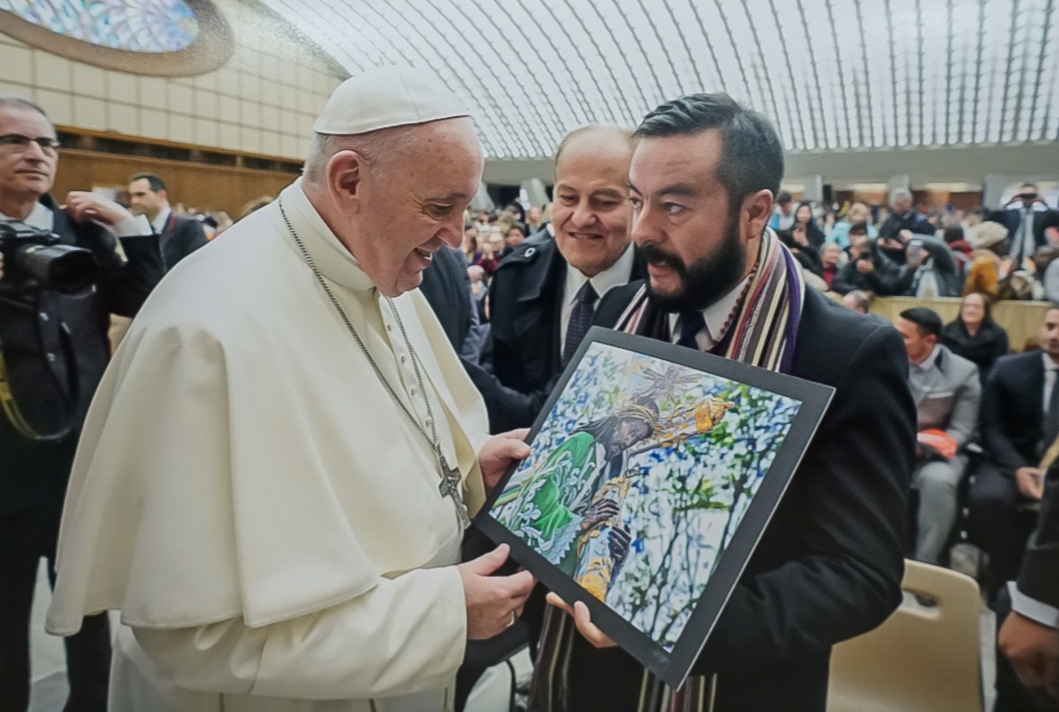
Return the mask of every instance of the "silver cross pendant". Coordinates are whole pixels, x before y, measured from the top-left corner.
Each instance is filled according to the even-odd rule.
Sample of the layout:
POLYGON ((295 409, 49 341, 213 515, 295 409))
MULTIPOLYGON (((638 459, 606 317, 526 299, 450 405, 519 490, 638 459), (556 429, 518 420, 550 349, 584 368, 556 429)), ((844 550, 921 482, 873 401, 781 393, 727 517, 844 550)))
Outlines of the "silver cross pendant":
POLYGON ((442 474, 439 491, 443 497, 451 497, 456 508, 461 525, 465 530, 470 524, 467 508, 462 498, 461 477, 459 470, 449 466, 444 456, 439 453, 438 458, 442 474))

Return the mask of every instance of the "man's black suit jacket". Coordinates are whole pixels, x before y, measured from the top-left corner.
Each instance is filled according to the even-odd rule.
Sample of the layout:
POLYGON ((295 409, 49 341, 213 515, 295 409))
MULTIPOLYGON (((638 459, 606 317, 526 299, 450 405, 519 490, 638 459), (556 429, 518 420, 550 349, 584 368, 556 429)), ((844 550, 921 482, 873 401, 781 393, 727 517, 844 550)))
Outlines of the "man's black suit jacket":
POLYGON ((1020 467, 1037 465, 1041 452, 1040 447, 1043 434, 1043 393, 1045 378, 1042 354, 1038 349, 1024 353, 1004 356, 997 360, 983 390, 979 413, 979 430, 986 459, 1010 477, 1020 467))
MULTIPOLYGON (((492 371, 504 386, 526 394, 546 390, 553 384, 553 378, 561 372, 561 311, 567 264, 559 250, 556 241, 551 239, 534 239, 525 241, 503 261, 494 276, 490 291, 490 362, 492 371)), ((630 280, 643 279, 646 275, 646 262, 637 250, 630 280)))
POLYGON ((1017 584, 1020 592, 1038 601, 1059 609, 1059 526, 1059 465, 1055 465, 1049 470, 1046 482, 1046 493, 1036 529, 1027 547, 1017 584))
POLYGON ((165 226, 159 236, 161 249, 166 271, 171 269, 181 260, 195 250, 207 244, 208 240, 202 226, 196 219, 185 216, 179 216, 171 212, 165 226))
POLYGON ((32 300, 0 290, 0 335, 10 383, 16 402, 32 424, 43 430, 55 430, 63 418, 73 429, 58 441, 36 441, 20 435, 0 412, 0 516, 50 502, 59 505, 64 494, 80 430, 90 402, 111 356, 108 334, 110 312, 133 317, 163 274, 157 239, 151 234, 120 239, 127 261, 122 261, 116 251, 118 241, 110 232, 94 222, 74 222, 49 194, 39 200, 54 213, 53 232, 59 236, 61 243, 90 250, 98 267, 98 278, 91 287, 76 293, 62 293, 41 289, 32 291, 32 300), (70 413, 66 404, 69 392, 75 384, 77 389, 76 412, 70 413))
MULTIPOLYGON (((907 383, 907 354, 897 331, 887 323, 853 312, 812 290, 807 290, 792 375, 835 387, 837 392, 785 495, 694 668, 695 674, 717 674, 716 709, 720 712, 823 712, 826 703, 831 646, 880 625, 900 603, 907 496, 914 459, 917 415, 907 383)), ((573 708, 582 712, 635 710, 641 673, 638 664, 619 649, 597 650, 577 636, 571 668, 573 708)), ((631 284, 608 293, 597 311, 597 325, 613 326, 639 285, 631 284)))
POLYGON ((912 233, 930 235, 935 234, 935 228, 917 210, 913 209, 903 215, 891 214, 879 229, 879 237, 897 237, 901 230, 908 230, 912 233))
MULTIPOLYGON (((1059 211, 1052 209, 1033 212, 1033 233, 1035 244, 1038 247, 1048 244, 1045 231, 1048 227, 1059 227, 1059 211)), ((1022 209, 1006 209, 989 212, 984 219, 1001 224, 1008 228, 1010 238, 1014 241, 1022 219, 1022 209)), ((1015 249, 1013 244, 1011 250, 1015 249)))

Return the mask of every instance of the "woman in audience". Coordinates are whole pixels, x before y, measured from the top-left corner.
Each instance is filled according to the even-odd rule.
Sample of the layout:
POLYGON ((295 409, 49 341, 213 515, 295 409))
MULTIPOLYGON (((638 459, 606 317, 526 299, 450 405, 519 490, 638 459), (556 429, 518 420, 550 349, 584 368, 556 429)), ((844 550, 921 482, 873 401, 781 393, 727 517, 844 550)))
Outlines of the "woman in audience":
POLYGON ((848 249, 852 243, 849 234, 852 225, 860 223, 866 223, 869 237, 875 239, 878 235, 878 231, 872 223, 870 209, 865 203, 855 202, 849 208, 843 220, 836 222, 829 232, 828 240, 836 243, 844 250, 848 249))
POLYGON ((824 242, 826 238, 823 232, 817 224, 813 216, 813 210, 810 202, 801 202, 794 212, 795 222, 791 229, 792 234, 800 225, 804 231, 810 245, 814 248, 819 248, 824 242))
POLYGON ((958 318, 943 328, 941 342, 953 352, 973 362, 979 367, 980 380, 984 383, 989 372, 998 358, 1008 353, 1009 343, 1007 332, 992 319, 989 298, 981 292, 973 292, 963 297, 958 318))

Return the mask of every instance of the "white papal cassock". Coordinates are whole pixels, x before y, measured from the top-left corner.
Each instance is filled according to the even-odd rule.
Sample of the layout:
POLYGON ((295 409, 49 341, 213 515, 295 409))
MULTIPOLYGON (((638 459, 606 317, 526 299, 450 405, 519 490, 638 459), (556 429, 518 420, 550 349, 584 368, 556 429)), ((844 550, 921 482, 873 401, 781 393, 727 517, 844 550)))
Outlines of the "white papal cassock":
MULTIPOLYGON (((181 263, 158 287, 134 322, 93 400, 74 466, 61 530, 57 585, 47 627, 56 634, 76 632, 82 616, 105 609, 120 610, 122 622, 112 673, 112 712, 291 711, 426 712, 448 708, 454 674, 465 652, 466 620, 462 583, 456 567, 462 533, 453 502, 439 494, 439 469, 430 447, 374 373, 296 247, 276 204, 272 202, 181 263)), ((297 181, 280 195, 288 217, 385 376, 429 431, 427 413, 400 322, 418 358, 446 460, 458 463, 471 513, 484 499, 476 455, 488 435, 485 408, 419 291, 395 298, 392 309, 312 207, 297 181)))

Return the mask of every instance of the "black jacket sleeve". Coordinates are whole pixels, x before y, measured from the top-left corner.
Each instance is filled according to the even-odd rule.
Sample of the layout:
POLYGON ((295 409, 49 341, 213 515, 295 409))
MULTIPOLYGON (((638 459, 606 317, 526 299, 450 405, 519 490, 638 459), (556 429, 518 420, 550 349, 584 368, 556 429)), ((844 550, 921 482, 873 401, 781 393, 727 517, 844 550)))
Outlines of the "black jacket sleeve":
POLYGON ((154 234, 119 239, 126 257, 123 261, 116 250, 118 240, 110 231, 95 223, 79 223, 74 228, 80 245, 93 253, 100 267, 98 285, 108 311, 123 316, 134 316, 163 275, 164 271, 158 238, 154 234))
POLYGON ((1025 459, 1008 435, 1002 415, 1001 402, 1006 385, 1006 369, 994 367, 983 389, 979 414, 979 429, 983 450, 989 455, 989 459, 999 465, 1001 471, 1011 476, 1018 468, 1034 465, 1025 459))
POLYGON ((907 384, 907 356, 898 332, 882 323, 870 332, 834 382, 838 388, 828 411, 740 584, 735 589, 694 668, 696 673, 729 672, 798 659, 802 653, 820 653, 836 643, 865 632, 882 623, 900 603, 907 494, 914 459, 915 409, 907 384), (774 560, 763 562, 755 560, 765 547, 774 552, 774 560))
POLYGON ((1059 535, 1059 465, 1054 465, 1048 472, 1046 485, 1047 489, 1037 527, 1028 544, 1019 576, 1017 585, 1020 592, 1042 603, 1059 608, 1059 535))

